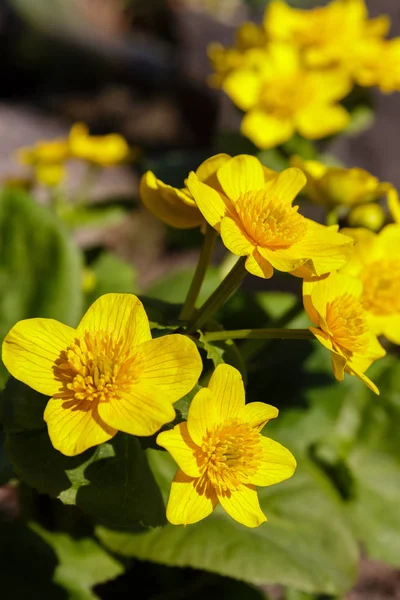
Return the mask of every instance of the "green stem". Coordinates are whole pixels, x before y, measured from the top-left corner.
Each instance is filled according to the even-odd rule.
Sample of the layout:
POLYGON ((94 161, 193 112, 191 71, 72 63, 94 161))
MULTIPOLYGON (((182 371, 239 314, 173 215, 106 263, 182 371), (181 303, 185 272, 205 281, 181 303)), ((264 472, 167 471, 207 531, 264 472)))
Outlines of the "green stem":
POLYGON ((229 298, 239 286, 247 273, 245 266, 246 257, 240 257, 226 277, 207 300, 190 320, 187 326, 187 331, 190 332, 198 330, 229 298))
POLYGON ((312 333, 307 329, 290 329, 272 328, 270 329, 249 329, 225 331, 206 332, 203 337, 204 340, 208 342, 232 339, 313 339, 314 337, 312 333))
POLYGON ((204 240, 199 259, 190 287, 182 309, 180 315, 180 320, 185 321, 189 320, 191 317, 208 267, 214 250, 217 234, 216 230, 207 224, 204 240))
POLYGON ((338 223, 338 218, 339 216, 338 211, 338 207, 335 207, 328 210, 326 214, 326 222, 327 226, 337 225, 338 223))

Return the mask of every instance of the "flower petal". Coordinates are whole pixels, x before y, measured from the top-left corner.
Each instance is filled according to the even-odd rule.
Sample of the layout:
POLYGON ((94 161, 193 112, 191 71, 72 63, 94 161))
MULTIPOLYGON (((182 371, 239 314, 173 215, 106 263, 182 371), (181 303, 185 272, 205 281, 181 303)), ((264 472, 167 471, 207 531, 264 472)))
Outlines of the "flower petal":
POLYGON ((211 157, 206 160, 198 167, 196 171, 196 175, 200 181, 214 188, 219 189, 219 183, 216 174, 217 170, 226 162, 232 157, 226 153, 221 153, 211 157))
POLYGON ((249 138, 255 145, 262 149, 272 148, 290 139, 294 132, 294 127, 291 119, 279 119, 259 109, 255 109, 248 112, 242 120, 241 129, 242 134, 249 138))
POLYGON ((215 407, 220 422, 236 417, 240 417, 243 413, 245 405, 245 394, 243 380, 239 371, 235 368, 227 364, 219 364, 216 368, 208 384, 208 388, 212 393, 214 397, 215 407))
POLYGON ((260 441, 262 448, 262 456, 260 460, 260 464, 255 475, 250 477, 250 483, 257 486, 267 486, 275 484, 290 478, 293 474, 296 468, 297 463, 291 452, 282 445, 271 439, 260 435, 260 441))
POLYGON ((216 400, 212 392, 207 388, 202 388, 194 397, 190 405, 187 421, 188 429, 190 436, 195 443, 200 446, 202 443, 203 438, 207 431, 214 428, 220 421, 219 414, 216 408, 216 400))
POLYGON ((212 513, 218 501, 213 487, 200 479, 189 478, 180 469, 176 474, 171 485, 166 514, 169 522, 175 525, 185 525, 195 523, 203 519, 212 513))
POLYGON ((285 169, 274 178, 267 182, 264 187, 271 195, 286 203, 291 203, 307 183, 307 179, 304 173, 300 169, 293 167, 285 169))
POLYGON ((194 172, 191 172, 186 182, 187 186, 195 201, 198 208, 207 222, 213 227, 219 231, 220 223, 222 218, 231 212, 230 202, 214 189, 208 185, 202 183, 194 172))
POLYGON ((347 360, 345 357, 336 352, 332 350, 331 353, 331 359, 333 371, 335 377, 337 381, 343 381, 344 377, 344 371, 346 370, 347 360))
POLYGON ((76 338, 76 330, 52 319, 37 318, 19 321, 9 332, 4 340, 2 348, 2 358, 6 367, 12 376, 33 388, 40 393, 50 396, 57 393, 60 388, 60 383, 55 378, 53 369, 55 361, 60 357, 61 351, 66 349, 76 338))
POLYGON ((234 202, 243 194, 247 192, 260 190, 264 186, 265 180, 263 167, 260 161, 254 156, 241 154, 232 158, 221 166, 217 173, 218 179, 226 195, 234 202))
POLYGON ((247 271, 253 275, 262 278, 268 279, 272 277, 274 271, 272 266, 270 262, 263 258, 256 248, 251 256, 250 254, 246 261, 245 266, 247 271))
POLYGON ((239 226, 236 221, 235 221, 229 217, 224 217, 221 222, 221 227, 220 231, 222 240, 226 247, 234 254, 240 256, 251 255, 254 250, 254 246, 244 231, 239 226))
POLYGON ((161 432, 157 437, 157 444, 168 450, 182 471, 189 477, 200 477, 201 474, 196 459, 196 452, 200 448, 191 440, 186 421, 177 425, 171 430, 161 432))
POLYGON ((137 353, 135 357, 135 364, 137 371, 137 381, 142 385, 150 385, 163 394, 165 399, 171 402, 175 402, 191 391, 199 379, 202 369, 202 363, 200 355, 194 342, 187 337, 179 334, 171 334, 143 343, 137 349, 137 353))
POLYGON ((267 521, 267 519, 261 509, 256 489, 253 485, 243 485, 240 489, 233 491, 227 491, 218 495, 218 499, 225 511, 236 521, 248 527, 254 528, 267 521))
POLYGON ((105 442, 110 439, 117 433, 117 429, 113 428, 104 422, 100 416, 95 402, 83 401, 78 403, 74 401, 64 401, 59 399, 51 398, 46 407, 44 414, 44 419, 48 426, 48 433, 54 448, 68 456, 74 456, 83 452, 89 448, 105 442))
POLYGON ((141 436, 149 436, 154 434, 165 424, 174 420, 175 416, 175 411, 173 406, 157 388, 147 384, 145 385, 139 383, 130 387, 129 391, 120 392, 116 398, 111 399, 107 402, 101 402, 98 406, 98 411, 100 416, 109 426, 132 435, 141 436))
POLYGON ((134 294, 118 294, 110 293, 100 296, 91 306, 83 317, 78 326, 77 330, 80 334, 86 331, 96 332, 100 331, 109 332, 115 340, 124 340, 125 344, 130 347, 138 345, 148 340, 151 340, 151 336, 148 318, 141 302, 134 294))
POLYGON ((350 119, 349 114, 344 107, 337 105, 321 105, 319 106, 311 105, 309 109, 300 111, 297 116, 296 120, 298 132, 308 139, 318 139, 329 136, 342 130, 348 125, 350 119))
POLYGON ((396 344, 400 345, 400 314, 389 315, 386 321, 385 326, 383 330, 383 334, 387 339, 396 344))
POLYGON ((191 228, 199 226, 203 221, 201 214, 188 192, 169 186, 158 180, 152 172, 148 171, 142 177, 140 183, 140 196, 144 205, 151 212, 159 219, 173 227, 180 228, 191 228))
POLYGON ((234 103, 243 111, 247 111, 254 107, 258 103, 263 83, 261 77, 256 73, 246 69, 235 69, 226 77, 223 83, 222 88, 234 103))
POLYGON ((306 256, 301 258, 293 256, 292 248, 274 249, 265 248, 258 246, 258 253, 276 269, 283 272, 292 272, 305 264, 307 260, 306 256))
POLYGON ((278 416, 279 412, 277 408, 268 404, 261 402, 253 402, 246 404, 244 409, 243 420, 247 422, 255 429, 261 431, 268 421, 278 416))

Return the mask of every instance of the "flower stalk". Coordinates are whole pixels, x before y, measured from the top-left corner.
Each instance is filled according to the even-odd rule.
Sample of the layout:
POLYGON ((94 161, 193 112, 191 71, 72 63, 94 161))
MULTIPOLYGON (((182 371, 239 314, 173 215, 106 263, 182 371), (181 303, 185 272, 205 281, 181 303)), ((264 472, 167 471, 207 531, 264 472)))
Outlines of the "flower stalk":
POLYGON ((217 235, 216 230, 207 223, 205 235, 197 266, 185 301, 180 314, 180 320, 184 321, 188 321, 192 316, 196 301, 200 292, 208 266, 209 266, 214 249, 217 235))

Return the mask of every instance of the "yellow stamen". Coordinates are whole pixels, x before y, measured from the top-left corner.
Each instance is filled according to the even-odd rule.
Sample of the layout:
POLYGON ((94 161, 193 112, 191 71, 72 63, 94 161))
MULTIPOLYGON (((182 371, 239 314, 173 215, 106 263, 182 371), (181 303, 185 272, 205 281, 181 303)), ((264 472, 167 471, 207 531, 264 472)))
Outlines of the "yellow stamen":
POLYGON ((326 314, 327 333, 331 335, 334 346, 338 347, 344 355, 349 356, 354 353, 362 353, 366 351, 368 344, 368 329, 363 308, 357 298, 349 294, 345 294, 336 298, 327 305, 326 314))
POLYGON ((400 313, 400 260, 381 259, 374 262, 367 266, 362 274, 362 279, 364 286, 364 292, 362 298, 362 303, 366 311, 379 315, 386 315, 396 313, 400 313))

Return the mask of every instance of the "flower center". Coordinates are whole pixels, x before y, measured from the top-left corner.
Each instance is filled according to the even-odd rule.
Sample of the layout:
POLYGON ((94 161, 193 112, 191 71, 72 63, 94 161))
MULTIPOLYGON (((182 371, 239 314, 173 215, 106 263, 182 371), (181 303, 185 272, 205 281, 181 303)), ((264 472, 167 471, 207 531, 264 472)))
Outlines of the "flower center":
POLYGON ((304 106, 308 104, 309 100, 309 86, 305 86, 304 77, 294 75, 289 78, 280 78, 265 85, 261 93, 260 102, 265 112, 280 119, 290 119, 304 106))
POLYGON ((383 259, 373 262, 366 268, 362 274, 362 279, 364 286, 364 292, 362 298, 362 303, 366 311, 379 315, 387 315, 395 313, 400 313, 400 260, 383 259))
POLYGON ((262 450, 260 442, 260 434, 248 424, 234 418, 204 435, 202 445, 197 454, 197 460, 201 471, 213 485, 223 491, 236 489, 248 481, 250 476, 254 474, 261 459, 262 450))
POLYGON ((273 249, 286 248, 299 241, 303 238, 306 232, 307 226, 305 218, 298 213, 298 206, 293 206, 288 203, 284 203, 278 199, 270 196, 267 192, 262 190, 255 192, 251 191, 241 195, 235 204, 235 208, 240 221, 248 236, 258 245, 264 247, 273 249))
POLYGON ((55 378, 62 384, 62 390, 53 397, 63 399, 63 400, 99 402, 105 402, 116 396, 128 386, 135 377, 133 365, 133 357, 129 355, 129 351, 124 345, 123 341, 113 339, 108 332, 99 331, 97 332, 87 332, 62 352, 54 367, 55 378))
POLYGON ((349 294, 345 294, 336 298, 327 305, 326 317, 326 321, 334 346, 339 348, 344 355, 349 357, 354 353, 361 353, 365 352, 368 346, 368 328, 366 322, 364 310, 359 301, 353 296, 349 294))

